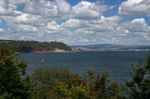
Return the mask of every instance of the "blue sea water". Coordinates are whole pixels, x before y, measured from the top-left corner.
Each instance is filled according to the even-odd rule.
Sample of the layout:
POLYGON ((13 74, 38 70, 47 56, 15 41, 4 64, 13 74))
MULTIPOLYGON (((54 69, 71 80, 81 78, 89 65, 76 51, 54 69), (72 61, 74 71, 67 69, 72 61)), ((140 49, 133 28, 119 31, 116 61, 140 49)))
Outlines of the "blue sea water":
POLYGON ((90 52, 84 52, 70 53, 46 53, 42 54, 38 53, 28 53, 20 54, 21 59, 22 58, 28 63, 27 74, 31 74, 36 70, 39 68, 56 67, 66 67, 72 70, 73 72, 81 74, 81 75, 85 73, 88 66, 92 68, 96 71, 99 72, 103 71, 107 71, 111 74, 110 78, 121 81, 125 80, 129 80, 130 78, 129 70, 133 67, 131 66, 134 65, 143 60, 146 55, 150 53, 149 52, 143 51, 92 51, 90 52), (45 61, 41 63, 41 59, 45 61))

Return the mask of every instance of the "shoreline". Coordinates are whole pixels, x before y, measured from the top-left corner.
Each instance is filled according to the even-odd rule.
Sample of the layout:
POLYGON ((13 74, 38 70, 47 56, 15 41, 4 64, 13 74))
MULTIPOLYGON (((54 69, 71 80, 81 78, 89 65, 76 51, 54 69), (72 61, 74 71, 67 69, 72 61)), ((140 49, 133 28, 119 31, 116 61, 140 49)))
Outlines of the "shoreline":
POLYGON ((56 51, 52 51, 38 52, 18 52, 21 53, 32 53, 39 54, 52 53, 74 53, 87 52, 150 52, 150 50, 93 50, 95 51, 89 50, 90 51, 85 50, 87 51, 60 51, 62 52, 58 51, 60 52, 56 51))

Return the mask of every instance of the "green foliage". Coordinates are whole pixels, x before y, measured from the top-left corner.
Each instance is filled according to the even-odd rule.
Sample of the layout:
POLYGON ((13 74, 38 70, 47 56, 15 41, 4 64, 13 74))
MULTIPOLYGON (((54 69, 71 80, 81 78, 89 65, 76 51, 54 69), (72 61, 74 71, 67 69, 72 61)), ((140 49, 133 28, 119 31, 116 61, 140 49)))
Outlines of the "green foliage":
POLYGON ((56 49, 61 49, 67 51, 71 51, 71 48, 65 44, 61 42, 45 42, 31 41, 13 41, 7 40, 9 41, 5 40, 1 40, 0 43, 0 48, 12 48, 12 47, 16 50, 20 52, 25 52, 40 51, 54 51, 56 49))
POLYGON ((129 92, 129 99, 149 99, 150 95, 150 56, 148 56, 144 59, 146 60, 142 63, 136 64, 138 65, 134 67, 131 72, 132 77, 131 81, 126 83, 127 88, 128 86, 129 92))
POLYGON ((25 72, 26 64, 22 61, 15 60, 13 57, 14 55, 12 50, 8 49, 0 49, 0 58, 1 56, 0 61, 0 99, 26 99, 28 95, 29 96, 28 89, 28 85, 25 75, 24 77, 25 72))
MULTIPOLYGON (((50 68, 44 69, 42 68, 38 70, 31 76, 31 78, 33 89, 31 98, 34 99, 46 99, 48 98, 53 99, 57 99, 57 97, 60 97, 56 95, 59 94, 54 91, 55 88, 55 90, 58 89, 53 87, 57 85, 57 83, 60 87, 62 86, 62 88, 66 86, 62 84, 63 85, 59 85, 60 83, 58 82, 63 82, 65 84, 69 87, 71 86, 74 79, 73 79, 76 75, 74 74, 69 70, 65 68, 50 68), (44 90, 41 90, 42 89, 44 90), (51 98, 52 97, 54 98, 51 98)), ((60 91, 56 90, 59 92, 61 92, 61 89, 60 91)))
POLYGON ((118 82, 111 80, 113 81, 108 80, 109 75, 108 72, 104 72, 98 73, 94 72, 93 70, 88 68, 86 78, 85 76, 86 82, 88 85, 91 91, 91 99, 93 99, 94 96, 94 99, 125 99, 123 87, 117 83, 118 82))
POLYGON ((83 86, 79 85, 81 86, 74 87, 71 89, 72 95, 72 99, 89 99, 90 97, 90 88, 88 86, 82 85, 83 86))
POLYGON ((89 72, 89 71, 86 73, 88 74, 83 77, 79 76, 81 75, 74 74, 70 71, 68 69, 62 68, 49 68, 45 69, 40 69, 35 72, 31 77, 32 82, 33 86, 33 90, 31 96, 32 99, 124 99, 122 87, 115 82, 116 81, 109 81, 108 78, 108 73, 104 72, 105 73, 99 73, 89 72), (43 90, 40 90, 41 89, 43 90))

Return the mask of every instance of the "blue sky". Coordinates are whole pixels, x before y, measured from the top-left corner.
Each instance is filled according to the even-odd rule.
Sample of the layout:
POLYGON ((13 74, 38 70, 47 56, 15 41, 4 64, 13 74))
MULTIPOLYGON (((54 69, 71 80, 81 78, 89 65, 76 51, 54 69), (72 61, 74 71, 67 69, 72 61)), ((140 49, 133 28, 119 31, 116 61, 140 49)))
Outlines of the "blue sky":
POLYGON ((49 41, 58 41, 66 43, 70 45, 80 45, 103 44, 112 44, 135 45, 150 45, 150 0, 0 0, 0 39, 15 40, 26 40, 49 41))

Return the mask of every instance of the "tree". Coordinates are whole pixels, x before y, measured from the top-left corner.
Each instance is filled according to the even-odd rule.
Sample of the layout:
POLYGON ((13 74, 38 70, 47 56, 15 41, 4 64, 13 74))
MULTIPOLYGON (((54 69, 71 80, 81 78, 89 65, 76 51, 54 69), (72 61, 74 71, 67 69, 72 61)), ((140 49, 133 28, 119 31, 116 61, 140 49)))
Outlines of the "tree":
POLYGON ((108 79, 109 75, 108 72, 98 72, 98 73, 93 71, 91 68, 88 68, 87 71, 87 75, 85 76, 86 82, 90 89, 90 99, 126 99, 124 95, 124 88, 119 84, 115 81, 114 80, 110 80, 108 79))
POLYGON ((37 51, 55 51, 55 49, 61 49, 66 51, 70 51, 72 50, 71 47, 70 47, 67 45, 61 42, 52 42, 54 41, 50 42, 45 42, 31 41, 21 41, 7 40, 0 40, 0 48, 5 48, 3 47, 9 48, 7 47, 11 48, 12 47, 16 49, 16 51, 28 53, 28 52, 37 51))
POLYGON ((72 72, 67 69, 61 68, 47 68, 45 69, 44 68, 37 70, 31 77, 33 86, 33 90, 31 96, 32 99, 74 99, 125 99, 124 96, 122 88, 116 81, 109 81, 108 78, 108 74, 104 72, 105 73, 100 73, 92 72, 88 71, 88 72, 84 77, 80 75, 72 73, 72 72))
POLYGON ((8 49, 4 48, 6 49, 1 48, 0 51, 0 99, 27 99, 27 96, 29 96, 28 85, 27 79, 25 75, 26 63, 23 61, 16 60, 14 57, 14 51, 12 49, 8 49))
POLYGON ((144 59, 146 60, 142 63, 137 64, 133 69, 131 72, 132 77, 131 81, 127 82, 126 85, 128 87, 129 93, 129 99, 149 99, 150 95, 150 56, 148 56, 144 59))
POLYGON ((73 79, 75 75, 69 70, 65 68, 41 68, 36 71, 31 75, 32 87, 33 89, 30 97, 33 99, 61 99, 63 99, 59 97, 66 97, 64 98, 68 97, 68 94, 66 93, 62 93, 66 91, 61 91, 63 90, 68 90, 68 87, 72 87, 71 86, 73 82, 73 79), (66 88, 64 89, 59 89, 61 88, 66 88), (62 84, 60 83, 63 82, 62 84))

